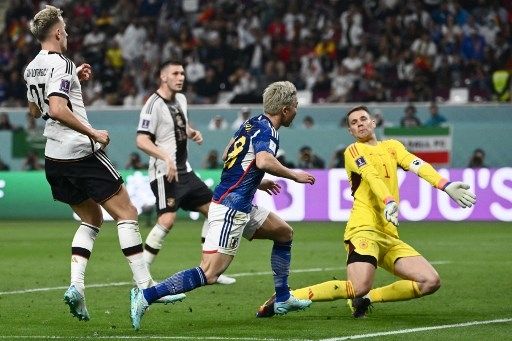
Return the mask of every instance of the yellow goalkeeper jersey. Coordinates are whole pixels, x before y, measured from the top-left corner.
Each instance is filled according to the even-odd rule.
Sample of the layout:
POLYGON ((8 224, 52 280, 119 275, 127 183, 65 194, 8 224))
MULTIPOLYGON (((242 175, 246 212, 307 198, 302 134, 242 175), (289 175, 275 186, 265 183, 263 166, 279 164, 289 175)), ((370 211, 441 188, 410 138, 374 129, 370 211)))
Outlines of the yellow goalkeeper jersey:
POLYGON ((403 144, 396 140, 378 141, 377 145, 373 145, 357 142, 350 145, 345 151, 344 156, 346 169, 350 183, 354 202, 345 232, 344 239, 348 241, 357 231, 379 230, 391 236, 398 238, 397 228, 386 220, 383 213, 386 203, 393 200, 399 204, 399 194, 397 168, 400 167, 406 171, 411 170, 434 186, 440 188, 447 182, 432 166, 406 150, 403 144))

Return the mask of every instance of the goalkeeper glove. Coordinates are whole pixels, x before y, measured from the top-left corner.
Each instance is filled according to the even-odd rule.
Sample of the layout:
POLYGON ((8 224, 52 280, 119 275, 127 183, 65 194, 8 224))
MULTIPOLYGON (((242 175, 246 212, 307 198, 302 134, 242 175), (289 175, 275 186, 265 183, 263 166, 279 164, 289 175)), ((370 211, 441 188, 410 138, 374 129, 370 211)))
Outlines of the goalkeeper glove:
POLYGON ((469 191, 470 186, 462 182, 455 181, 457 182, 449 182, 445 185, 443 189, 459 206, 463 208, 470 207, 476 202, 476 198, 475 194, 469 191))
POLYGON ((386 205, 384 210, 384 214, 387 221, 391 222, 393 225, 397 226, 399 225, 398 220, 398 204, 394 201, 389 201, 386 205))

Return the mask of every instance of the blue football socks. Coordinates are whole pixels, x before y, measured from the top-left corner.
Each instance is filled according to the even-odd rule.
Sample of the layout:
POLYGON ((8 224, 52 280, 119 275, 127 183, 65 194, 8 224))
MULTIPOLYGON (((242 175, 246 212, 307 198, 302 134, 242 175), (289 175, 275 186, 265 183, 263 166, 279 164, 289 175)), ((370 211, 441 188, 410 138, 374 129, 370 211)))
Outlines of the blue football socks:
POLYGON ((173 295, 190 291, 198 287, 206 285, 207 281, 204 272, 200 267, 196 267, 179 272, 174 274, 158 284, 152 287, 143 290, 144 297, 149 304, 150 304, 162 297, 169 295, 173 295))
POLYGON ((276 301, 279 302, 283 302, 287 300, 290 296, 288 284, 288 279, 290 266, 291 256, 291 249, 292 241, 283 243, 275 242, 272 249, 271 260, 271 266, 273 273, 274 285, 275 283, 276 301))

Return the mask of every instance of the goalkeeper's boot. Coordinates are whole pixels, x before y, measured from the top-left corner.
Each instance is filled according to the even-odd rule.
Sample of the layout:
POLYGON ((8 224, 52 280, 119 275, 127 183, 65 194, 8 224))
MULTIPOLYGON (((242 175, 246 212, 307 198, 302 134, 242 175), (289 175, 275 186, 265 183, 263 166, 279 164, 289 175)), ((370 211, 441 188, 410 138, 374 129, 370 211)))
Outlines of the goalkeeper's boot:
POLYGON ((273 294, 264 304, 260 306, 256 314, 256 317, 262 318, 263 317, 271 317, 275 315, 274 308, 275 298, 275 294, 273 294))
POLYGON ((359 298, 349 299, 347 300, 347 304, 352 312, 352 316, 355 318, 364 318, 366 317, 368 312, 371 311, 372 305, 370 299, 366 297, 361 297, 363 298, 359 298))
POLYGON ((294 297, 294 296, 290 294, 290 296, 287 301, 281 302, 275 302, 274 305, 274 310, 275 314, 280 315, 284 315, 288 313, 288 312, 295 311, 304 310, 310 306, 312 302, 311 300, 305 299, 298 299, 294 297))
POLYGON ((90 320, 90 317, 86 307, 85 298, 76 288, 75 285, 71 285, 66 291, 64 295, 64 302, 68 305, 70 309, 70 313, 81 321, 86 321, 90 320))
POLYGON ((174 303, 183 301, 186 297, 187 296, 183 293, 179 293, 181 294, 172 295, 168 295, 160 298, 155 301, 154 303, 169 304, 174 304, 174 303))
POLYGON ((236 279, 232 277, 230 277, 222 274, 218 276, 216 283, 219 284, 227 285, 234 284, 236 281, 236 279))
POLYGON ((149 305, 144 297, 142 289, 132 288, 130 292, 130 317, 132 325, 135 330, 139 330, 141 322, 142 317, 149 306, 149 305))

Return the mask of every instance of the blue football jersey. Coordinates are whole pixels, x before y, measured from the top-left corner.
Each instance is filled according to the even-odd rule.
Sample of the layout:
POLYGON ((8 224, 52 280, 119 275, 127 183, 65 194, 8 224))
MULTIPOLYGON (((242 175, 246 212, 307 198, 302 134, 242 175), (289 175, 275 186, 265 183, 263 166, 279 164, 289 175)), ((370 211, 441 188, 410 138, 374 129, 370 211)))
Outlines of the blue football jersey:
POLYGON ((213 201, 233 209, 247 213, 251 212, 253 197, 265 173, 264 171, 257 168, 255 157, 258 152, 266 151, 275 156, 279 146, 279 136, 277 131, 272 125, 269 119, 264 114, 250 118, 234 133, 234 142, 229 148, 222 172, 221 179, 214 192, 213 201))

